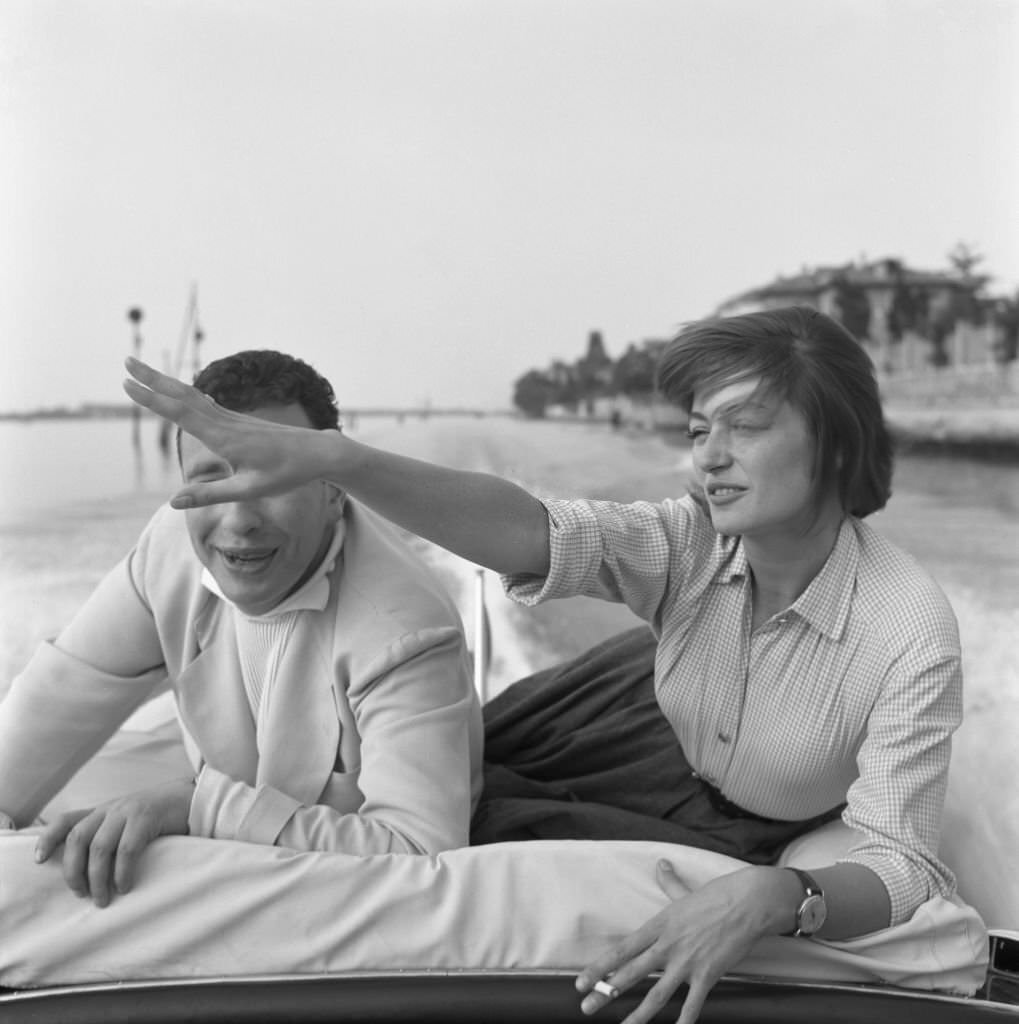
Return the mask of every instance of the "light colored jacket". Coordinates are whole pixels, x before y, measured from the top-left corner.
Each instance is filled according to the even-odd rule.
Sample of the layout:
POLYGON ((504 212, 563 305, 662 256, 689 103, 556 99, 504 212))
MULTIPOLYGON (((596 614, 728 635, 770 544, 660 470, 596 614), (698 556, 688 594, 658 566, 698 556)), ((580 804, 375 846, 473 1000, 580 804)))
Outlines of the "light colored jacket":
POLYGON ((189 754, 201 774, 189 814, 192 833, 290 847, 362 854, 392 852, 432 854, 468 843, 470 814, 481 788, 482 728, 458 612, 431 574, 389 526, 349 499, 345 505, 345 535, 324 611, 302 611, 263 698, 269 701, 258 740, 243 682, 230 610, 201 584, 201 566, 191 548, 183 515, 166 507, 156 513, 131 553, 110 573, 81 610, 74 625, 138 653, 132 674, 111 676, 52 643, 43 644, 0 706, 0 808, 25 826, 137 706, 168 685, 173 688, 189 754))

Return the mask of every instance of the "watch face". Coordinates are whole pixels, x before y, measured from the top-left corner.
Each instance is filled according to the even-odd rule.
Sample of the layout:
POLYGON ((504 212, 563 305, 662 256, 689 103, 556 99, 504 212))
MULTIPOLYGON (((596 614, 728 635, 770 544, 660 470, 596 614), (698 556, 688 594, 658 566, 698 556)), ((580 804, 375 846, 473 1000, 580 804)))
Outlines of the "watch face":
POLYGON ((813 895, 806 898, 800 906, 798 916, 800 933, 806 935, 813 935, 821 928, 825 921, 827 912, 826 905, 822 895, 813 895))

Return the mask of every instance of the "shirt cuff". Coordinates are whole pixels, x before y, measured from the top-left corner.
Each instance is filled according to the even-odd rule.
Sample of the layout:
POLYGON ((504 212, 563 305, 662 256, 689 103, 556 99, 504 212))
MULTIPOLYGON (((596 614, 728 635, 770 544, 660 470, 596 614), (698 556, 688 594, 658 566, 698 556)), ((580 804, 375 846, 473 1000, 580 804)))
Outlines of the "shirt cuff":
POLYGON ((189 812, 188 826, 190 834, 218 839, 229 839, 273 846, 283 828, 301 805, 299 801, 271 787, 265 786, 252 787, 235 781, 206 764, 198 777, 189 812))
POLYGON ((936 887, 921 877, 917 869, 910 866, 908 860, 902 855, 884 855, 861 850, 860 852, 851 851, 845 856, 838 858, 837 863, 852 863, 866 867, 875 873, 885 886, 889 897, 890 909, 890 927, 908 921, 919 906, 933 895, 949 895, 951 890, 938 892, 936 887))
POLYGON ((560 499, 543 501, 548 518, 550 553, 549 573, 544 577, 526 574, 502 575, 501 580, 506 594, 517 603, 530 606, 555 598, 574 596, 588 590, 596 580, 601 561, 601 536, 596 516, 587 503, 560 499))

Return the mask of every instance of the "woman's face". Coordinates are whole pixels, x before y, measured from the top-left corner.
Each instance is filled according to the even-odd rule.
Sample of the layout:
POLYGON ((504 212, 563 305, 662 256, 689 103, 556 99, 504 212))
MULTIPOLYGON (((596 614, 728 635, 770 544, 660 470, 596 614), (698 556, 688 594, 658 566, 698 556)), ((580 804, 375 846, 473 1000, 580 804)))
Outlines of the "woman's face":
POLYGON ((764 540, 788 540, 803 536, 818 524, 817 481, 812 477, 816 445, 803 416, 788 402, 759 387, 760 377, 724 385, 714 391, 694 393, 688 428, 693 442, 693 461, 698 483, 703 488, 715 529, 722 534, 764 540))

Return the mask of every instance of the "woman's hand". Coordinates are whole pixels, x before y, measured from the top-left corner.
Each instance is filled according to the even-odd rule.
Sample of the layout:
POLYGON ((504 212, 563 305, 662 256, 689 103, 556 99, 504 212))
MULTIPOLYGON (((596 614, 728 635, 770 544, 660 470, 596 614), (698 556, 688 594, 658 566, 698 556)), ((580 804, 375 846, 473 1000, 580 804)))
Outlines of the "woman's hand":
POLYGON ((133 377, 124 381, 124 389, 132 400, 174 423, 224 459, 233 470, 232 475, 221 480, 190 484, 178 491, 170 502, 178 509, 234 501, 284 492, 323 475, 323 465, 327 465, 330 447, 340 435, 335 431, 321 431, 272 423, 257 417, 224 409, 212 399, 195 388, 158 371, 130 356, 124 364, 133 377))
POLYGON ((38 863, 44 863, 60 845, 64 844, 63 873, 68 886, 79 896, 92 898, 97 907, 106 907, 114 893, 125 894, 132 885, 136 863, 144 849, 160 835, 188 834, 188 815, 194 788, 194 779, 183 779, 110 801, 95 808, 65 812, 45 827, 37 843, 35 858, 38 863))
POLYGON ((654 971, 664 972, 634 1012, 626 1018, 624 1024, 644 1024, 660 1011, 683 982, 689 986, 678 1024, 694 1024, 713 985, 746 956, 760 936, 781 931, 781 909, 788 893, 788 925, 792 925, 795 887, 775 868, 746 868, 718 878, 691 892, 665 860, 658 863, 658 882, 672 902, 646 924, 582 972, 577 978, 576 989, 585 995, 580 1009, 590 1015, 605 1007, 613 997, 593 989, 601 979, 621 994, 654 971))

